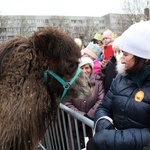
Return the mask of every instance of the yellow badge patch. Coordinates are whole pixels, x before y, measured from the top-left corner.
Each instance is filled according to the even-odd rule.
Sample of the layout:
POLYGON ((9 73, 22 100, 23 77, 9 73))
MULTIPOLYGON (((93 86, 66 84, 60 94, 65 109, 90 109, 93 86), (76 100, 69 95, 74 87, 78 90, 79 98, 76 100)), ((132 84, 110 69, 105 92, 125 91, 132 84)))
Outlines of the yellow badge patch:
POLYGON ((138 91, 135 95, 135 101, 140 102, 143 100, 144 96, 144 92, 142 91, 138 91))

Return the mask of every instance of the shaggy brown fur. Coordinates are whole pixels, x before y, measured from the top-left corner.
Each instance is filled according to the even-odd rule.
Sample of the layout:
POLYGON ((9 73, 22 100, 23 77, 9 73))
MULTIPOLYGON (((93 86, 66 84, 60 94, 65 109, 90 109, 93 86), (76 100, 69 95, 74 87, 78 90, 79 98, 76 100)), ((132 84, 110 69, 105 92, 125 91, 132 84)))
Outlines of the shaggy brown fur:
MULTIPOLYGON (((56 116, 58 108, 61 95, 63 91, 63 87, 56 79, 49 75, 48 78, 49 81, 47 85, 44 82, 43 74, 46 69, 51 69, 65 80, 69 81, 74 75, 78 66, 78 61, 80 54, 78 47, 72 38, 68 35, 54 28, 47 28, 35 32, 32 37, 28 38, 22 37, 15 37, 8 41, 4 43, 0 46, 0 150, 33 150, 44 135, 45 129, 45 120, 48 119, 50 123, 56 116)), ((77 79, 74 83, 70 88, 65 99, 72 97, 79 97, 88 96, 90 92, 89 91, 90 89, 87 84, 87 79, 82 72, 81 72, 77 79)))

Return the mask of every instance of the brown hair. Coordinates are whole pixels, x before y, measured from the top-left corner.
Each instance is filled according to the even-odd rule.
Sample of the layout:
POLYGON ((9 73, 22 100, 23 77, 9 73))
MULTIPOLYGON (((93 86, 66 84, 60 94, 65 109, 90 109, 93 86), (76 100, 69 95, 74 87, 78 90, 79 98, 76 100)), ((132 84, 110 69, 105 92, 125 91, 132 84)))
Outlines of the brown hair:
POLYGON ((138 72, 144 67, 148 65, 150 65, 150 60, 141 58, 136 56, 134 56, 135 58, 135 62, 132 68, 126 72, 132 72, 137 73, 138 72))

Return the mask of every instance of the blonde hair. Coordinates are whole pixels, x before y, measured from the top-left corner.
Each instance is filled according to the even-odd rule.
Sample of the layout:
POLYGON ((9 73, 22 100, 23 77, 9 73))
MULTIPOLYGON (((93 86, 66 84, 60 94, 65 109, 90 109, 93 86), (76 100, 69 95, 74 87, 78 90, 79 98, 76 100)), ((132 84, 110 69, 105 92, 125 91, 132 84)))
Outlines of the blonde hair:
POLYGON ((116 51, 120 51, 120 38, 121 40, 120 36, 118 37, 114 40, 114 41, 112 45, 113 50, 116 51))

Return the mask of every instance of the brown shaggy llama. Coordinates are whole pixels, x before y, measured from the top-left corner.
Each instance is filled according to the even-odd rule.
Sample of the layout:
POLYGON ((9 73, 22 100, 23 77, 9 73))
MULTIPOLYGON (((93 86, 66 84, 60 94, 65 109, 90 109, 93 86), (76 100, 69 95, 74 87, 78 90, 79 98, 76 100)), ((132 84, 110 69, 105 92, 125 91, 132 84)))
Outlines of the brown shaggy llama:
MULTIPOLYGON (((78 68, 78 61, 80 57, 80 51, 73 38, 63 32, 51 27, 36 31, 32 36, 28 38, 20 36, 21 37, 15 37, 7 41, 0 45, 0 150, 35 150, 38 143, 44 136, 44 133, 47 127, 45 125, 45 120, 49 120, 49 126, 53 120, 57 118, 57 111, 59 107, 60 98, 64 90, 62 84, 55 79, 52 75, 48 74, 47 77, 47 82, 44 81, 44 72, 48 69, 54 72, 66 81, 70 81, 76 73, 76 71, 78 68)), ((89 96, 90 91, 90 87, 88 85, 88 80, 82 71, 77 78, 68 90, 67 95, 63 98, 66 100, 72 97, 80 97, 89 96)))

